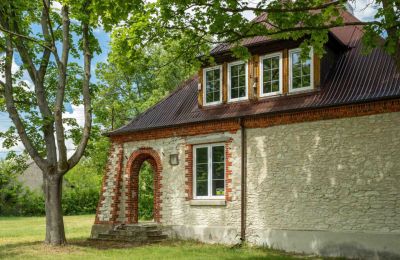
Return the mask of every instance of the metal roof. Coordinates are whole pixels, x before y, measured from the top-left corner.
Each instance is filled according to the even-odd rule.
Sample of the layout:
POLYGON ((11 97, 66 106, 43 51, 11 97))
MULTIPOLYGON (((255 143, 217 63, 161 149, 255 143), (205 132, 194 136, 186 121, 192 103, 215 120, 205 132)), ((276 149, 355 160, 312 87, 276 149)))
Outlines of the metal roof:
POLYGON ((258 115, 334 106, 364 102, 375 100, 400 97, 400 74, 396 67, 392 57, 379 48, 374 49, 370 54, 366 55, 361 54, 362 45, 361 41, 362 31, 359 27, 352 26, 344 28, 336 28, 333 33, 338 38, 349 46, 349 50, 342 52, 318 90, 306 93, 267 98, 263 98, 256 101, 247 101, 200 108, 197 103, 198 85, 198 77, 195 76, 186 82, 169 96, 121 128, 109 133, 109 135, 117 135, 145 130, 198 122, 258 115))

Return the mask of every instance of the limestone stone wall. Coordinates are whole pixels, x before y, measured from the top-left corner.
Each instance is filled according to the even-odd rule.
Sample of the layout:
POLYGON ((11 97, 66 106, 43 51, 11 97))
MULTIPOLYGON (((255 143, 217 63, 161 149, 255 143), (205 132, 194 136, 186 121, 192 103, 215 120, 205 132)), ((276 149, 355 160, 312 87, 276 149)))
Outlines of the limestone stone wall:
POLYGON ((247 172, 248 176, 247 201, 247 239, 252 243, 273 246, 269 240, 271 233, 275 230, 320 231, 381 233, 400 234, 400 113, 388 113, 377 115, 311 122, 252 129, 247 129, 248 157, 247 172))
MULTIPOLYGON (((121 212, 124 212, 126 198, 125 193, 128 174, 125 171, 125 164, 130 155, 141 147, 149 147, 156 151, 160 157, 162 165, 161 200, 161 221, 164 225, 171 226, 175 236, 186 238, 192 238, 212 242, 235 243, 239 241, 240 234, 240 130, 236 133, 210 134, 209 135, 190 137, 177 137, 152 140, 129 142, 123 144, 124 152, 124 166, 122 192, 120 203, 121 212), (190 205, 190 201, 185 191, 186 187, 185 153, 185 149, 188 142, 193 143, 194 139, 198 140, 214 138, 219 138, 221 137, 232 138, 229 148, 232 155, 231 160, 233 166, 230 166, 232 183, 231 201, 226 202, 226 205, 221 206, 190 205), (179 160, 179 165, 173 166, 169 164, 170 154, 178 154, 179 160)), ((121 223, 125 221, 125 214, 120 214, 118 219, 121 223)))

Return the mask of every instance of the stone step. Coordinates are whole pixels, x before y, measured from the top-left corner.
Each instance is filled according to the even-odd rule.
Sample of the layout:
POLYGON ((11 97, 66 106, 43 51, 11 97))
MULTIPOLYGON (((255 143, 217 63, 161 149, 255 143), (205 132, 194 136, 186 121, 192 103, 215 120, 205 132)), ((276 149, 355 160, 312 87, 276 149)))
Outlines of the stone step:
POLYGON ((156 230, 160 229, 160 226, 154 224, 150 225, 133 224, 131 225, 123 225, 117 226, 115 230, 120 230, 137 231, 145 231, 156 230))
POLYGON ((101 239, 109 239, 111 240, 116 239, 116 235, 106 233, 102 234, 102 233, 98 235, 98 238, 101 239))
POLYGON ((148 230, 150 231, 146 231, 147 236, 153 236, 162 235, 162 230, 148 230))
POLYGON ((148 236, 148 239, 152 241, 163 240, 167 239, 168 237, 168 235, 164 234, 160 234, 162 235, 154 235, 148 236))

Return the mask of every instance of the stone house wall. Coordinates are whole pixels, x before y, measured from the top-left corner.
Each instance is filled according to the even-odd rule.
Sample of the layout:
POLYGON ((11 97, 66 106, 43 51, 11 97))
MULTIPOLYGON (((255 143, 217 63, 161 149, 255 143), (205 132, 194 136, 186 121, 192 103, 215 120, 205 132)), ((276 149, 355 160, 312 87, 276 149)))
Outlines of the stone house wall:
MULTIPOLYGON (((355 247, 372 249, 379 253, 384 248, 400 253, 400 221, 400 112, 281 125, 262 128, 247 128, 247 215, 246 238, 251 244, 264 245, 287 250, 328 255, 340 255, 343 250, 347 250, 343 255, 350 256, 355 247)), ((161 223, 169 228, 170 235, 175 237, 197 239, 202 241, 233 244, 240 242, 241 178, 241 134, 238 130, 190 137, 181 136, 139 141, 129 141, 112 146, 103 200, 99 205, 98 223, 111 221, 115 206, 112 199, 118 189, 122 195, 117 202, 116 222, 123 224, 126 220, 126 210, 127 174, 125 166, 131 154, 142 147, 148 147, 156 151, 160 157, 162 166, 161 194, 161 223), (188 144, 195 140, 218 138, 222 136, 229 138, 231 191, 230 198, 225 205, 214 206, 192 205, 188 191, 188 165, 187 154, 188 144), (171 166, 169 162, 169 154, 179 154, 179 165, 171 166), (114 181, 119 174, 121 180, 118 186, 114 181)))

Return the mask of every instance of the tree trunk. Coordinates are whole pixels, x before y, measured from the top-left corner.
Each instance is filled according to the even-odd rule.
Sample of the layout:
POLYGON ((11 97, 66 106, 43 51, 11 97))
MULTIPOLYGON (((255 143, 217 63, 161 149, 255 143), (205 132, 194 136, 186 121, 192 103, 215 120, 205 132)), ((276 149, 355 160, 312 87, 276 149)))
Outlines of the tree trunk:
POLYGON ((66 244, 62 210, 61 202, 62 194, 62 177, 52 174, 45 173, 43 178, 44 182, 45 207, 46 217, 46 234, 45 243, 53 245, 62 245, 66 244))

